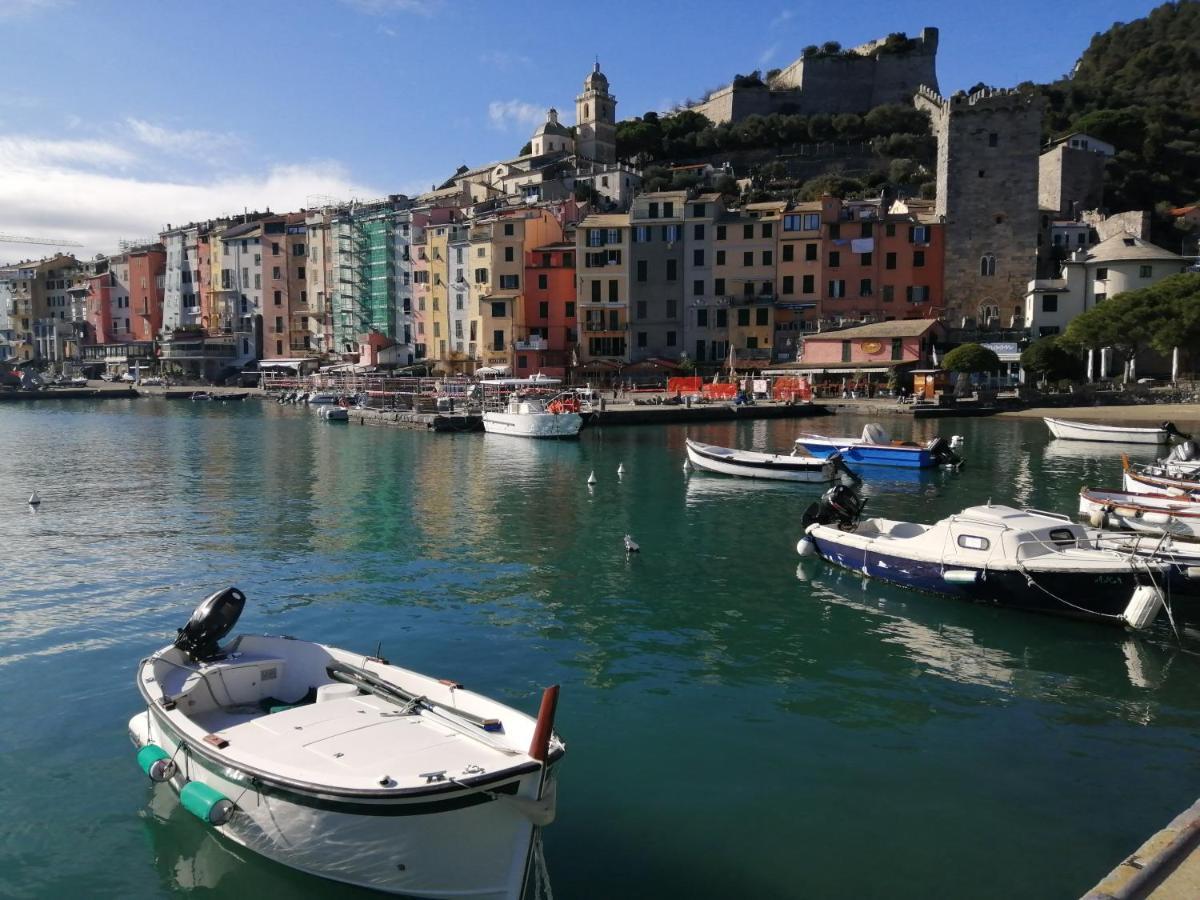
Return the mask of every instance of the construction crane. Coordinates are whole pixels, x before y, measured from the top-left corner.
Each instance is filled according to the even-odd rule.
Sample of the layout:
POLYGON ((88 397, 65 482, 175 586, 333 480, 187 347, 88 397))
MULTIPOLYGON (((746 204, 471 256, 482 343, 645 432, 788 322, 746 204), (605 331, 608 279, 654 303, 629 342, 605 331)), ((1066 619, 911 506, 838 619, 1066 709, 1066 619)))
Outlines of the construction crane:
POLYGON ((0 233, 0 243, 12 243, 31 244, 55 246, 68 247, 80 247, 84 245, 78 242, 60 239, 37 238, 33 237, 0 233))

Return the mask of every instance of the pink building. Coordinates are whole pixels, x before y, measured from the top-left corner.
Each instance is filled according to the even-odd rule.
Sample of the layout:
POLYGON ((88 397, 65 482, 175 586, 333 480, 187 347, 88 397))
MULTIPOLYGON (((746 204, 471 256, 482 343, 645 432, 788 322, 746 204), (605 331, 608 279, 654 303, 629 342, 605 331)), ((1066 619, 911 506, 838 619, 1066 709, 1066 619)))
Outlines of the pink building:
POLYGON ((893 372, 898 374, 930 365, 934 342, 945 338, 945 329, 940 321, 931 319, 889 321, 808 335, 803 338, 800 356, 797 362, 779 368, 809 376, 813 383, 837 381, 847 378, 878 384, 887 382, 893 372))

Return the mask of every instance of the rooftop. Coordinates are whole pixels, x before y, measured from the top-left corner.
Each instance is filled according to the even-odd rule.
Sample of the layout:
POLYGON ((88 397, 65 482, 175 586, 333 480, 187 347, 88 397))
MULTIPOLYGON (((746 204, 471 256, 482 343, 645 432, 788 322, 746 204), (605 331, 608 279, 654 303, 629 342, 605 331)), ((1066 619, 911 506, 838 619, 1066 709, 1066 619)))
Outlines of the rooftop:
POLYGON ((807 340, 827 338, 833 340, 876 338, 915 337, 923 335, 932 328, 940 324, 937 319, 915 319, 913 320, 899 320, 875 323, 844 329, 807 335, 802 339, 807 340))
POLYGON ((1124 232, 1112 236, 1093 247, 1087 255, 1086 261, 1095 263, 1137 260, 1178 261, 1182 259, 1179 255, 1151 243, 1129 232, 1124 232))

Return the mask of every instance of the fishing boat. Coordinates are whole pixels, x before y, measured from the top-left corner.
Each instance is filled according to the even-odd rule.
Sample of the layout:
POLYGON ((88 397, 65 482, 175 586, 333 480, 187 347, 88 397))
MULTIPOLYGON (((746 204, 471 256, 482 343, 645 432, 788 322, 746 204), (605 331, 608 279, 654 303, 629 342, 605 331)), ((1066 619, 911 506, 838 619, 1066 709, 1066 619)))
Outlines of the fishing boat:
POLYGON ((717 446, 686 439, 686 451, 690 464, 697 469, 741 477, 812 483, 823 483, 833 481, 844 469, 839 456, 820 458, 807 456, 770 454, 717 446))
POLYGON ((193 401, 211 401, 213 398, 213 394, 206 391, 198 391, 192 393, 189 398, 193 401))
POLYGON ((373 656, 291 638, 243 634, 223 644, 241 614, 246 597, 231 587, 203 600, 174 641, 140 662, 135 681, 146 708, 128 722, 139 765, 153 782, 169 784, 183 806, 224 837, 287 866, 339 882, 420 898, 462 897, 519 900, 540 860, 540 829, 554 818, 556 770, 566 745, 552 730, 558 687, 546 690, 537 719, 448 681, 410 671, 373 656))
POLYGON ((1200 501, 1187 497, 1085 488, 1080 491, 1079 514, 1094 527, 1172 535, 1200 539, 1200 501))
POLYGON ((577 436, 583 424, 579 400, 573 392, 562 393, 545 400, 535 389, 559 384, 558 380, 540 374, 530 379, 501 379, 481 382, 484 392, 483 427, 486 432, 532 438, 569 438, 577 436))
POLYGON ((848 487, 837 485, 809 507, 803 518, 805 533, 796 547, 801 556, 815 555, 835 565, 902 586, 988 604, 1119 624, 1139 629, 1149 626, 1163 606, 1167 569, 1160 562, 1091 546, 1085 528, 1060 515, 991 504, 970 507, 932 524, 861 517, 864 501, 848 487))
POLYGON ((1137 469, 1131 465, 1127 456, 1122 455, 1124 491, 1134 493, 1189 497, 1195 499, 1200 499, 1200 480, 1161 474, 1161 470, 1147 467, 1137 469))
POLYGON ((1165 422, 1156 427, 1137 427, 1093 424, 1045 417, 1044 420, 1054 438, 1099 442, 1158 445, 1168 443, 1172 436, 1182 436, 1171 422, 1165 422))
POLYGON ((796 444, 814 457, 827 457, 838 453, 850 465, 926 468, 943 465, 960 467, 964 461, 952 448, 951 442, 939 437, 924 444, 908 441, 890 440, 885 430, 877 423, 865 425, 861 437, 831 437, 807 432, 796 439, 796 444))

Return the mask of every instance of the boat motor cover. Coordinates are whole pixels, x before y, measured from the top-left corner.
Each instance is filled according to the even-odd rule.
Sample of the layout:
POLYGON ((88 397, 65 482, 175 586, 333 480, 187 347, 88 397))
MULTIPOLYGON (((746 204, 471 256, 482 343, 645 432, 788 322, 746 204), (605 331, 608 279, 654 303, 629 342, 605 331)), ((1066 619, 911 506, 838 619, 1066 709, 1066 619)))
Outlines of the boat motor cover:
POLYGON ((866 502, 853 488, 843 484, 837 484, 826 491, 818 501, 810 505, 802 517, 802 525, 806 530, 811 524, 834 525, 844 529, 853 527, 857 523, 866 502))
POLYGON ((246 600, 245 595, 235 587, 228 587, 205 598, 196 608, 186 625, 178 631, 174 646, 188 655, 195 662, 211 660, 219 654, 219 643, 235 626, 243 610, 246 600))
POLYGON ((1200 448, 1194 440, 1188 439, 1177 445, 1171 450, 1168 456, 1169 460, 1180 462, 1189 462, 1200 459, 1200 448))

